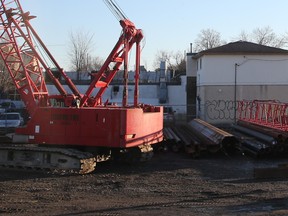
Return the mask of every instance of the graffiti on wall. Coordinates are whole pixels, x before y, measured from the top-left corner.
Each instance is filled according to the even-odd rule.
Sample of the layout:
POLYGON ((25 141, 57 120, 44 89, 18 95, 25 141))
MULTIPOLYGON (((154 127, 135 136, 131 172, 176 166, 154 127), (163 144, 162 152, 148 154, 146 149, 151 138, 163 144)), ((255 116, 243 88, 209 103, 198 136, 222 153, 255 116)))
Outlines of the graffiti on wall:
POLYGON ((230 100, 231 101, 219 100, 214 100, 210 101, 206 101, 204 105, 206 117, 207 118, 211 120, 232 120, 234 119, 236 114, 236 110, 238 109, 238 103, 234 101, 230 100))

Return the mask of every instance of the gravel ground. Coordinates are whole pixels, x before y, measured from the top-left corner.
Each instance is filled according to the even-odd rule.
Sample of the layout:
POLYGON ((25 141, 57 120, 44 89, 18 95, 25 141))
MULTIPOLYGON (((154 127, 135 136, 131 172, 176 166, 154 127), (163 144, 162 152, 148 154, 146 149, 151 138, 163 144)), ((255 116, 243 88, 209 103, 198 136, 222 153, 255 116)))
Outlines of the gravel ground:
POLYGON ((99 215, 103 216, 118 215, 254 215, 288 215, 288 179, 266 179, 258 180, 253 178, 253 168, 272 166, 282 163, 288 163, 288 159, 257 160, 241 155, 226 156, 222 155, 205 156, 199 159, 194 159, 183 153, 157 152, 151 161, 143 163, 131 165, 116 164, 112 162, 99 163, 95 172, 88 175, 57 175, 28 171, 0 169, 0 215, 86 215, 99 215))

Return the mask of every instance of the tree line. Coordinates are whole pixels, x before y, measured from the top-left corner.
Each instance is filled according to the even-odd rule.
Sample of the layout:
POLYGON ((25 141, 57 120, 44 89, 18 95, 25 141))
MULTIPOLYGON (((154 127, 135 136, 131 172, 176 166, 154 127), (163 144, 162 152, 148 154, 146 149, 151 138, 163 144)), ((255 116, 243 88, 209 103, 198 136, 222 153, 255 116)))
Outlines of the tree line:
MULTIPOLYGON (((288 44, 288 34, 286 33, 283 35, 277 35, 274 31, 270 26, 266 26, 261 28, 256 28, 250 32, 245 31, 241 31, 237 36, 232 38, 232 41, 237 41, 241 40, 256 43, 262 45, 274 47, 279 48, 287 48, 288 44)), ((209 28, 200 31, 195 40, 193 44, 193 52, 196 53, 209 49, 221 46, 227 44, 226 40, 222 39, 221 33, 213 29, 209 28)), ((176 73, 176 75, 186 72, 186 54, 183 52, 164 51, 160 51, 156 54, 154 66, 156 69, 160 61, 164 60, 168 63, 168 68, 176 73)))
MULTIPOLYGON (((283 35, 277 35, 274 31, 270 26, 266 26, 261 28, 256 28, 249 33, 250 32, 244 31, 244 30, 240 32, 240 34, 233 38, 231 39, 234 41, 239 41, 239 40, 251 42, 256 43, 262 45, 274 47, 279 48, 286 48, 288 44, 288 34, 286 33, 283 35)), ((198 35, 195 41, 195 45, 194 52, 198 52, 216 47, 227 44, 227 42, 221 38, 221 34, 217 31, 213 29, 207 28, 209 29, 203 29, 198 35)))

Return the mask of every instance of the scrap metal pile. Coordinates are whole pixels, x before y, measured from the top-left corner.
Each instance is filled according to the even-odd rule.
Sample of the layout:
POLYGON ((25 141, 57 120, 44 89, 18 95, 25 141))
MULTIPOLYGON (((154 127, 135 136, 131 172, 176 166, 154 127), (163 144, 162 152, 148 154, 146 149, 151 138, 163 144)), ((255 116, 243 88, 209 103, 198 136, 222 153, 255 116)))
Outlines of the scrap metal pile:
POLYGON ((195 119, 190 122, 186 124, 181 124, 164 128, 164 136, 167 143, 170 148, 174 151, 184 150, 186 153, 191 154, 192 157, 198 157, 205 153, 217 153, 221 152, 226 153, 233 149, 237 148, 238 141, 234 135, 226 131, 216 127, 202 120, 198 119, 195 119))
POLYGON ((237 126, 234 126, 234 130, 238 133, 242 133, 243 134, 240 138, 243 148, 247 152, 253 155, 258 157, 269 156, 280 156, 288 154, 288 103, 284 103, 273 100, 258 100, 248 101, 244 100, 239 103, 237 113, 238 120, 237 122, 237 126))
POLYGON ((288 134, 283 131, 272 129, 262 125, 262 126, 255 124, 239 120, 236 125, 233 125, 234 134, 241 143, 242 151, 247 154, 251 155, 255 157, 274 157, 283 156, 287 155, 288 151, 288 134))
POLYGON ((200 157, 207 152, 211 154, 220 153, 228 154, 236 151, 256 158, 279 157, 286 156, 288 153, 288 133, 284 131, 273 129, 255 124, 246 121, 238 120, 237 123, 221 129, 199 119, 195 119, 187 123, 164 127, 164 134, 167 145, 171 150, 177 152, 182 150, 194 157, 200 157))

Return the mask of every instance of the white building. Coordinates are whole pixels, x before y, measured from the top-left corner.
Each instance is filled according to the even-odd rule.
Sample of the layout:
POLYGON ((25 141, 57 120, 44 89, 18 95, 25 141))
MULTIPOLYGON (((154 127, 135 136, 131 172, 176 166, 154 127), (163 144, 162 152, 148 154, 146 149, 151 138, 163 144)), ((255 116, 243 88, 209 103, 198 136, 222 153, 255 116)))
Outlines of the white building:
POLYGON ((239 41, 222 46, 204 51, 197 54, 187 54, 187 66, 188 86, 189 84, 189 78, 196 78, 196 104, 197 102, 196 116, 213 123, 218 122, 231 122, 235 120, 236 101, 245 100, 278 100, 284 102, 288 102, 288 50, 279 49, 243 41, 239 41))

